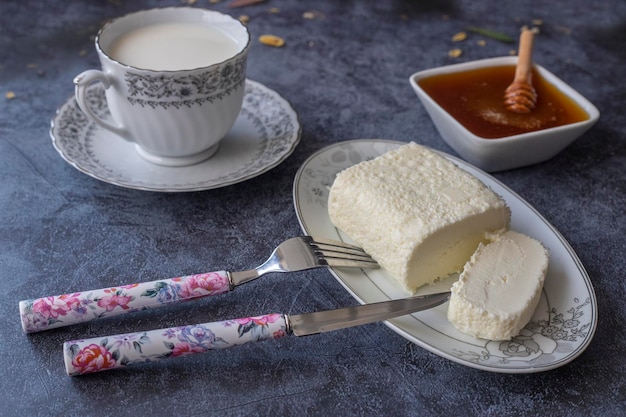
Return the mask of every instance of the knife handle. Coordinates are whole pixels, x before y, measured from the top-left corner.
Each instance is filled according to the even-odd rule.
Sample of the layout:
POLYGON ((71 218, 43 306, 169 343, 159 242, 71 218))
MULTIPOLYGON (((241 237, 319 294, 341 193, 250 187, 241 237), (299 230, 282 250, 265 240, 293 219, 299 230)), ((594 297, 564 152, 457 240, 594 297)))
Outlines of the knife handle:
POLYGON ((281 338, 289 333, 286 316, 282 314, 268 314, 268 315, 192 325, 140 332, 65 342, 63 346, 64 361, 67 375, 74 376, 124 367, 137 364, 227 348, 250 342, 281 338))
POLYGON ((161 306, 174 302, 187 300, 225 293, 232 289, 228 271, 215 271, 206 273, 120 286, 45 297, 31 300, 24 300, 19 302, 21 321, 24 332, 31 333, 76 324, 93 320, 161 306))

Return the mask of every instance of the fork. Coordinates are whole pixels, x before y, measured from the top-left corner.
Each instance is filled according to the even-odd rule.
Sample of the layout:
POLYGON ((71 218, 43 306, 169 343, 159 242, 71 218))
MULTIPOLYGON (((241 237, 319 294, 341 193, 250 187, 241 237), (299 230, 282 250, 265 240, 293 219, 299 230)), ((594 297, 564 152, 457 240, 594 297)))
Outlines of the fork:
POLYGON ((184 301, 230 292, 236 287, 271 272, 293 272, 322 267, 351 267, 369 269, 378 268, 378 264, 359 247, 342 242, 303 236, 289 239, 278 245, 264 263, 253 269, 235 272, 217 271, 172 278, 46 297, 20 301, 19 306, 21 321, 24 332, 31 333, 85 322, 97 319, 163 306, 173 302, 184 301))

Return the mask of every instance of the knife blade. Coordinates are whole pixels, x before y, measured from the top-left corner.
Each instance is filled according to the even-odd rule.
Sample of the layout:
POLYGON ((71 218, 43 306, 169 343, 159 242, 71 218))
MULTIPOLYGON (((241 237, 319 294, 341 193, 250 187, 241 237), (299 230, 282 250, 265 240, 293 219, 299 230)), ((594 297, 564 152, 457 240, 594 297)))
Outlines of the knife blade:
POLYGON ((448 301, 451 292, 446 292, 426 295, 349 307, 339 309, 287 316, 290 330, 295 336, 304 336, 356 326, 386 320, 391 318, 413 313, 435 307, 448 301))
POLYGON ((451 293, 445 292, 324 311, 294 315, 276 313, 250 317, 124 334, 69 341, 64 343, 63 352, 66 371, 68 375, 73 376, 130 366, 159 360, 231 347, 251 342, 280 338, 287 335, 304 336, 381 321, 431 308, 444 303, 449 299, 451 293))

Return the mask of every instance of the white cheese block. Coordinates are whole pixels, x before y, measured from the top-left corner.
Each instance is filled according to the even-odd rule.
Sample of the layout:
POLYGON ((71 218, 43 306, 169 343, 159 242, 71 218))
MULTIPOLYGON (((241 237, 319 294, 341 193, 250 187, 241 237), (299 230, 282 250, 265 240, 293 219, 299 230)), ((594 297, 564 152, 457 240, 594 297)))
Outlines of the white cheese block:
POLYGON ((474 337, 495 340, 508 340, 519 334, 520 330, 529 322, 540 299, 548 264, 548 253, 541 243, 529 237, 514 231, 509 231, 496 237, 494 241, 486 245, 481 245, 466 264, 458 280, 453 286, 448 311, 448 319, 459 330, 474 337))
POLYGON ((409 143, 369 161, 362 162, 339 173, 332 186, 329 195, 328 210, 331 222, 362 247, 393 277, 408 291, 412 293, 421 286, 460 271, 481 241, 487 241, 486 234, 509 228, 510 212, 503 199, 480 181, 445 158, 425 147, 413 143, 409 143))

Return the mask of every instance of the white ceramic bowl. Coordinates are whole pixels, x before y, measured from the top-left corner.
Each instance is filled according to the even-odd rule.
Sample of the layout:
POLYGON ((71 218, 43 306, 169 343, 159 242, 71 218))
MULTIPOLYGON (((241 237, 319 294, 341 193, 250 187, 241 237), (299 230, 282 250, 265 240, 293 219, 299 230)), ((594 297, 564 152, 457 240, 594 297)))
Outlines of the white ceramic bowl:
POLYGON ((588 118, 584 121, 547 129, 495 139, 486 139, 473 134, 439 105, 419 86, 418 81, 431 76, 447 73, 461 72, 485 67, 516 64, 518 57, 498 57, 429 69, 415 73, 410 78, 410 83, 428 113, 441 136, 458 154, 470 163, 488 172, 502 171, 546 161, 561 151, 595 124, 599 117, 599 111, 594 105, 560 79, 539 65, 534 65, 541 76, 564 94, 572 99, 587 112, 588 118))

